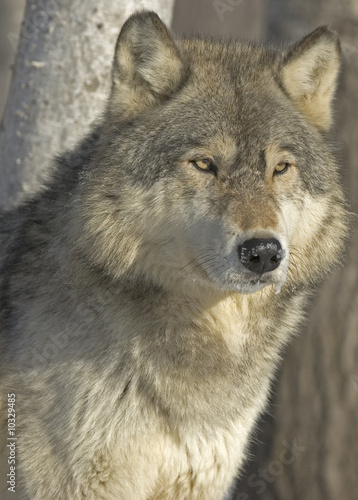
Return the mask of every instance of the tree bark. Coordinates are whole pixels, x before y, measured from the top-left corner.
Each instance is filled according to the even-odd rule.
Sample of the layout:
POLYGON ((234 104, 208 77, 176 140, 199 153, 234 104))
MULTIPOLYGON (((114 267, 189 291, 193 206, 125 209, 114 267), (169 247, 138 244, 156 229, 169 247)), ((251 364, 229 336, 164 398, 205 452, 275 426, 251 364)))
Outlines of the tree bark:
MULTIPOLYGON (((323 286, 314 300, 302 335, 296 339, 284 357, 284 363, 270 408, 272 416, 266 418, 259 434, 260 444, 251 449, 255 458, 247 468, 235 495, 235 500, 336 500, 340 499, 353 500, 357 498, 358 484, 357 466, 358 460, 358 235, 356 217, 352 217, 351 239, 345 260, 342 253, 342 266, 323 286)), ((268 34, 277 41, 292 42, 322 24, 330 24, 341 36, 343 53, 341 83, 336 102, 336 125, 333 135, 341 148, 342 174, 352 211, 358 213, 358 127, 357 123, 358 109, 358 9, 355 0, 336 2, 332 0, 289 0, 269 0, 268 34)))
POLYGON ((92 0, 28 0, 8 99, 0 132, 0 208, 8 207, 17 202, 25 195, 34 191, 46 175, 53 155, 73 146, 89 129, 101 113, 109 87, 111 66, 116 38, 123 23, 133 11, 143 8, 154 10, 170 25, 174 0, 135 0, 118 2, 111 0, 96 1, 92 0))

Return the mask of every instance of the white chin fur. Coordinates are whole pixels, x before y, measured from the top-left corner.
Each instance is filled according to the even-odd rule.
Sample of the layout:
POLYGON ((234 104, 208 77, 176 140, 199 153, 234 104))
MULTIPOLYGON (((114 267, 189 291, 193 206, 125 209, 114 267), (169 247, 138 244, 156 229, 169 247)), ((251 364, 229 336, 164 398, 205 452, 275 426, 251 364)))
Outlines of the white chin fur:
POLYGON ((288 262, 288 258, 281 265, 279 269, 270 276, 265 274, 261 277, 252 277, 250 280, 247 275, 241 275, 234 272, 229 272, 219 277, 217 276, 210 276, 214 281, 219 284, 220 288, 244 294, 252 294, 257 292, 270 285, 274 285, 275 289, 275 294, 279 294, 287 278, 288 262))

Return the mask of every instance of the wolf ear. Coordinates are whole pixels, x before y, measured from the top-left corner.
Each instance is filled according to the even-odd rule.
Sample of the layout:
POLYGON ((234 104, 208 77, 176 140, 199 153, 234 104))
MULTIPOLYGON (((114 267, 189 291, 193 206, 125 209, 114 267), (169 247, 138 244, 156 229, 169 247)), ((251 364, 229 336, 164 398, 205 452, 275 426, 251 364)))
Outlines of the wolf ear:
POLYGON ((179 87, 184 77, 185 70, 178 48, 166 27, 154 12, 143 11, 132 15, 124 24, 118 38, 115 53, 112 77, 112 92, 109 106, 112 111, 119 112, 126 117, 139 113, 147 107, 154 106, 172 95, 179 87))
POLYGON ((299 42, 289 50, 284 59, 280 71, 280 79, 289 96, 298 108, 312 124, 321 129, 328 130, 332 122, 331 103, 335 91, 340 62, 340 44, 336 33, 325 27, 320 27, 299 42))

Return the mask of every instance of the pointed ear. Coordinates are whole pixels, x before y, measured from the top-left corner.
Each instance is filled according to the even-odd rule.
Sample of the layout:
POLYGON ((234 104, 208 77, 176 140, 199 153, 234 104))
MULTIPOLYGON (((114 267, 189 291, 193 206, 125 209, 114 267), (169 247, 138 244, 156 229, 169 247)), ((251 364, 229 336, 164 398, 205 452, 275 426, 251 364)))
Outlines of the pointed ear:
POLYGON ((185 68, 178 49, 170 33, 155 12, 144 11, 133 15, 125 22, 118 38, 115 53, 112 77, 112 92, 109 105, 110 111, 119 112, 126 117, 139 113, 148 107, 154 106, 168 98, 179 89, 185 75, 185 68))
POLYGON ((325 27, 320 27, 306 37, 290 49, 284 58, 280 71, 280 79, 289 96, 298 108, 312 124, 323 130, 329 130, 332 121, 331 104, 334 95, 340 63, 340 44, 336 33, 325 27))

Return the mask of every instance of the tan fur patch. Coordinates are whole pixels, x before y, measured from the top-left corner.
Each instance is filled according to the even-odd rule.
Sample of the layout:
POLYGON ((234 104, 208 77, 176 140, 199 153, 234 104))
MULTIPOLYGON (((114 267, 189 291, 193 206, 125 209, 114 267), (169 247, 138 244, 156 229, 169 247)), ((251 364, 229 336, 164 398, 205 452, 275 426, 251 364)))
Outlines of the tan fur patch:
POLYGON ((277 207, 269 200, 265 201, 259 199, 259 197, 252 196, 248 196, 242 203, 240 210, 239 220, 241 230, 245 232, 249 230, 259 234, 260 230, 276 231, 278 223, 277 207))
POLYGON ((328 130, 331 125, 331 102, 336 86, 336 82, 340 64, 339 55, 334 44, 328 42, 323 40, 292 61, 282 69, 282 77, 283 83, 288 93, 298 108, 308 119, 311 123, 324 130, 328 130))
POLYGON ((327 200, 321 197, 317 198, 314 198, 308 194, 305 194, 303 200, 303 206, 304 208, 301 214, 300 222, 291 241, 292 245, 302 248, 304 242, 305 247, 309 247, 314 239, 321 224, 328 212, 328 207, 327 200))

